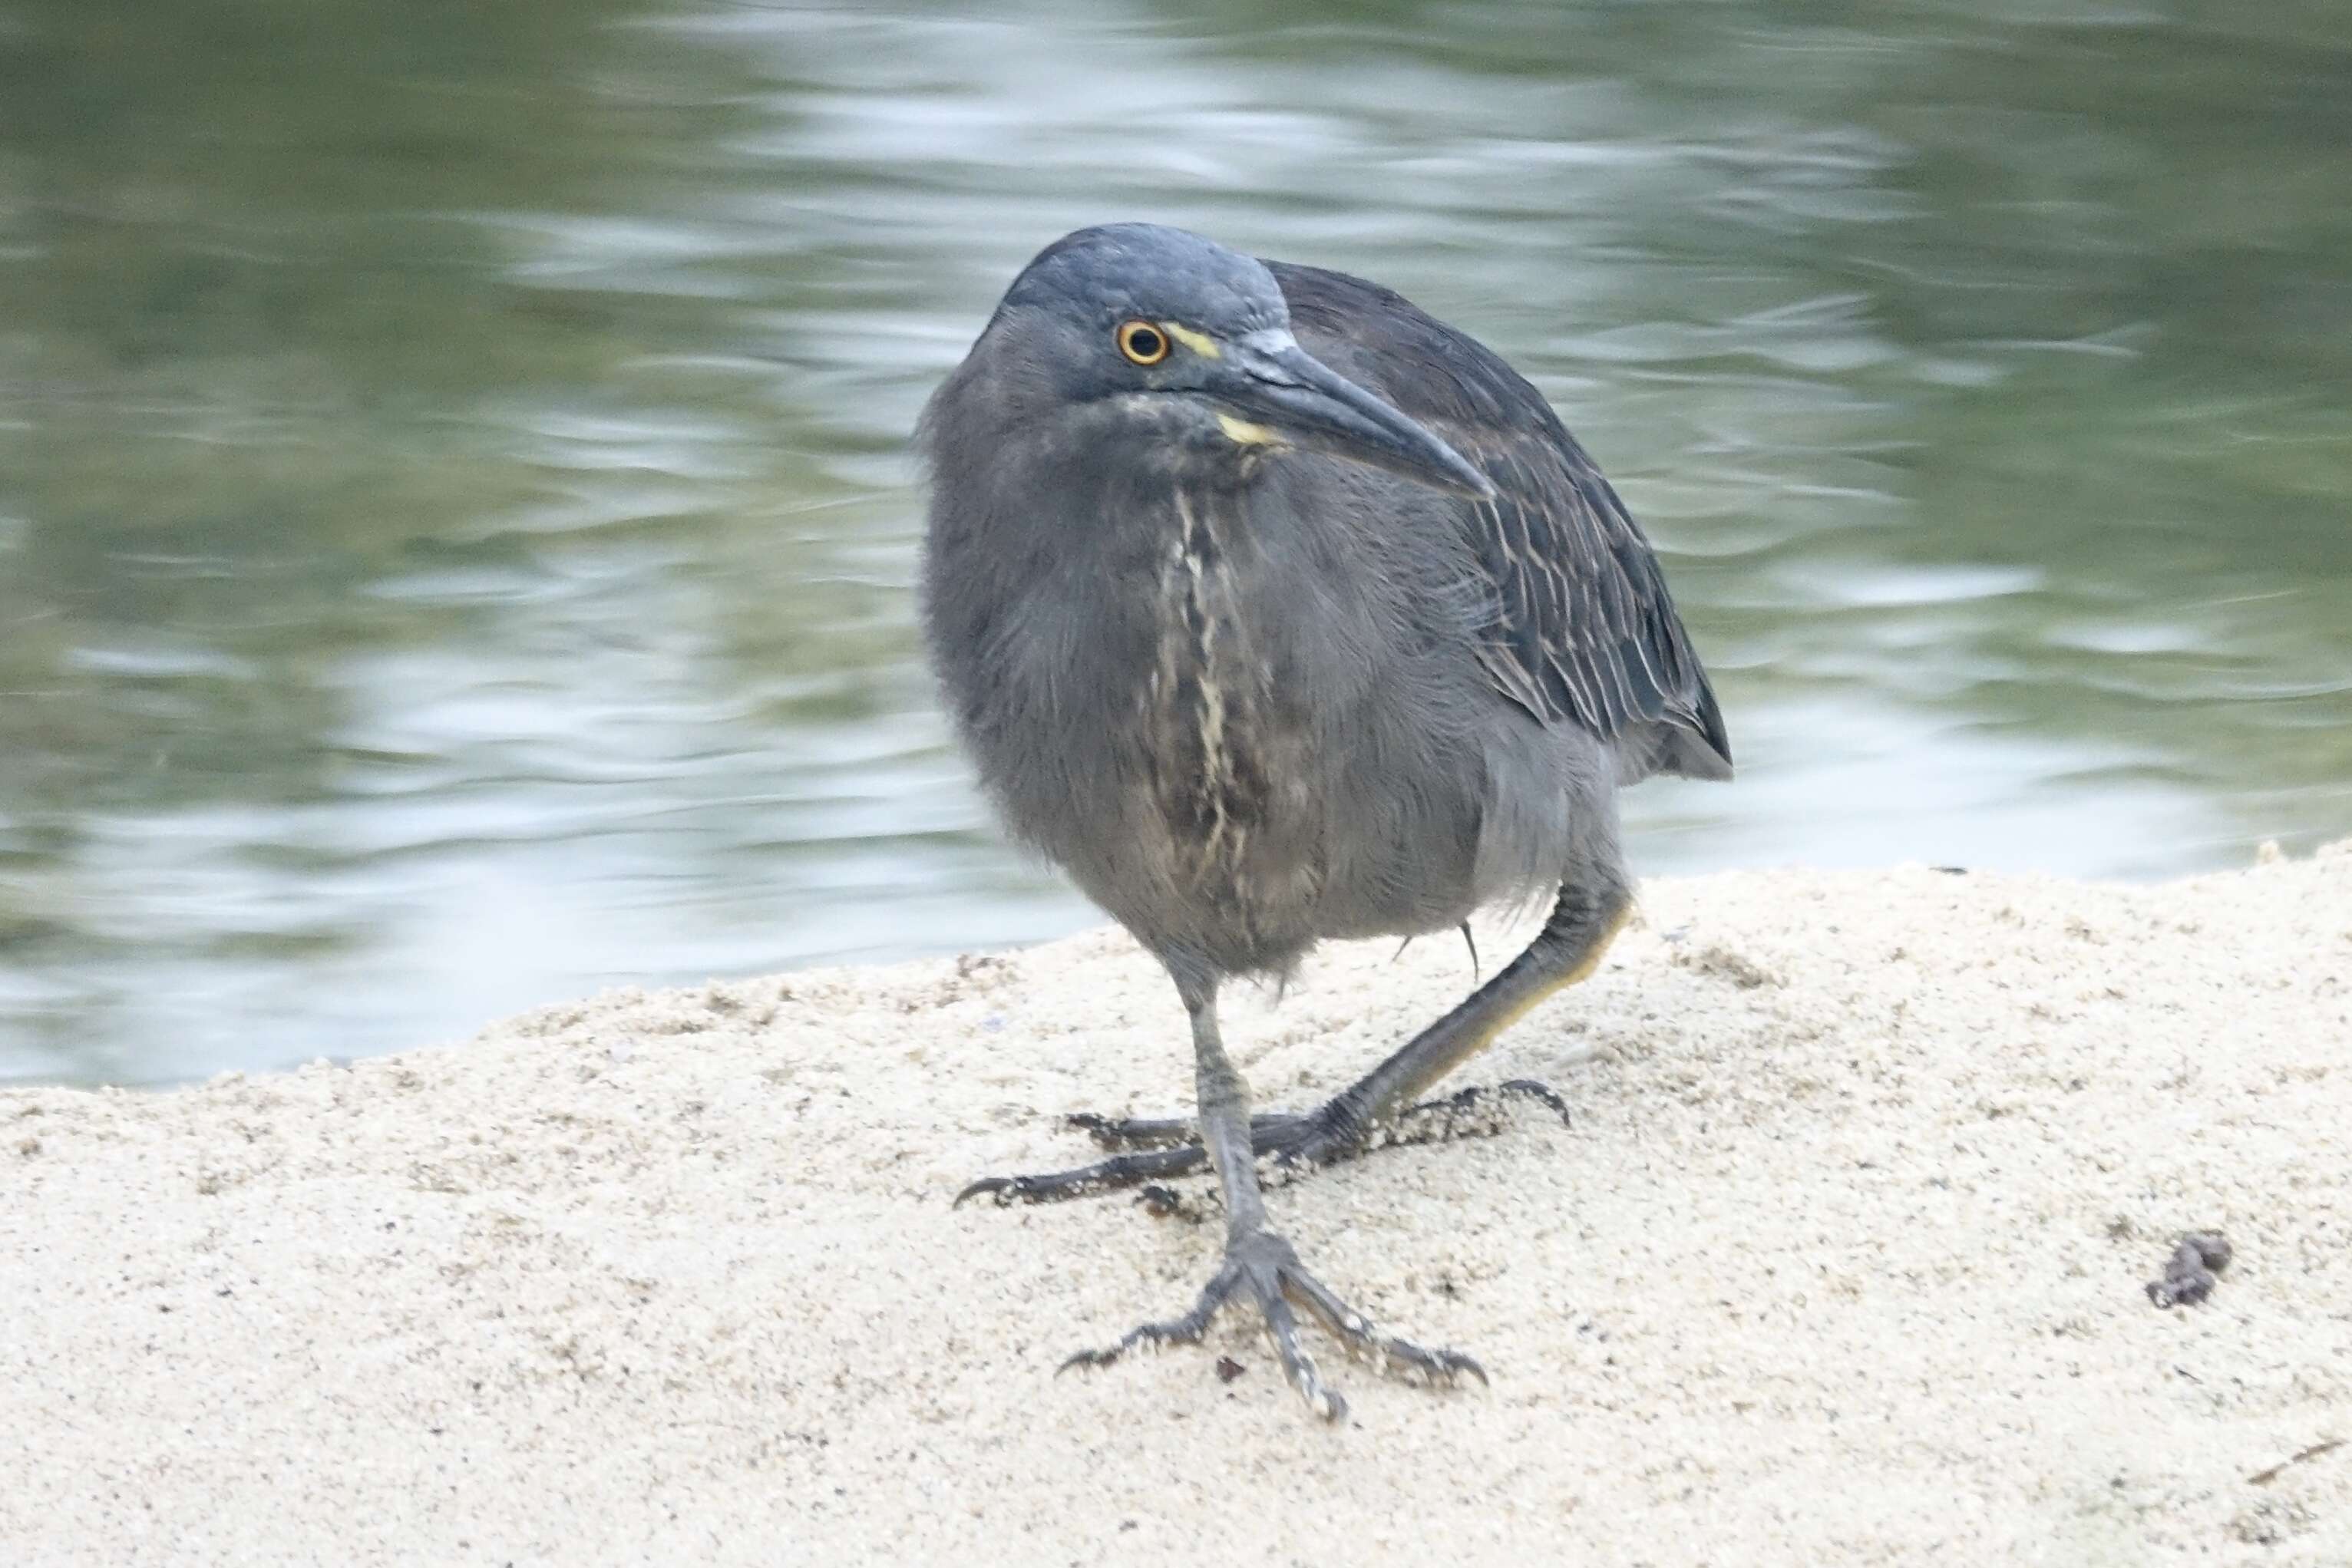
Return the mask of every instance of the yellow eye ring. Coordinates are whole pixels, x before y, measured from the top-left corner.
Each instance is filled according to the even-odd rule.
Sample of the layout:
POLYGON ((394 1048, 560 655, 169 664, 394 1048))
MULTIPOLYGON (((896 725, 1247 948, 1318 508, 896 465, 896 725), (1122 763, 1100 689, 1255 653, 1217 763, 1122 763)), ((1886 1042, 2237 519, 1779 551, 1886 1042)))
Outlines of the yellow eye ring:
POLYGON ((1131 319, 1118 325, 1115 336, 1118 349, 1126 359, 1139 366, 1154 365, 1165 360, 1171 350, 1169 334, 1152 322, 1139 319, 1131 319))

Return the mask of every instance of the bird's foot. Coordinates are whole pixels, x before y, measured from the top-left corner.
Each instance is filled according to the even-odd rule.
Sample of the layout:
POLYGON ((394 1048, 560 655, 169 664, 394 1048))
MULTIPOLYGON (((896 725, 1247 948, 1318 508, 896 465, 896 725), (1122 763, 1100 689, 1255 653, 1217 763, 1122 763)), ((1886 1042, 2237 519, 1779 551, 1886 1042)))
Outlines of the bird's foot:
MULTIPOLYGON (((1312 1112, 1261 1113, 1251 1120, 1252 1146, 1265 1179, 1278 1185, 1317 1169, 1379 1150, 1497 1134, 1509 1129, 1518 1110, 1531 1104, 1568 1123, 1570 1108, 1559 1094, 1537 1080, 1515 1080, 1490 1087, 1471 1086, 1448 1096, 1416 1103, 1368 1125, 1347 1092, 1312 1112)), ((1038 1175, 980 1178, 964 1188, 955 1201, 987 1196, 1000 1204, 1056 1201, 1181 1177, 1207 1169, 1208 1160, 1193 1123, 1186 1118, 1114 1118, 1081 1113, 1066 1119, 1112 1154, 1108 1159, 1066 1170, 1038 1175)))
MULTIPOLYGON (((1264 1113, 1252 1118, 1253 1150, 1259 1159, 1291 1167, 1325 1166, 1380 1149, 1499 1134, 1512 1125, 1516 1112, 1530 1103, 1569 1123, 1567 1102, 1547 1085, 1535 1080, 1514 1080, 1495 1086, 1471 1086, 1450 1095, 1408 1106, 1366 1127, 1345 1093, 1313 1112, 1264 1113)), ((1066 1120, 1108 1150, 1128 1152, 1174 1149, 1196 1143, 1194 1124, 1184 1118, 1114 1118, 1077 1113, 1066 1120)))
POLYGON ((1324 1384, 1316 1362, 1300 1344, 1294 1307, 1306 1311, 1355 1358, 1386 1375, 1435 1388, 1454 1386, 1465 1375, 1486 1385, 1486 1374, 1474 1359, 1457 1351, 1428 1348, 1383 1333, 1304 1269, 1288 1240, 1261 1228, 1229 1239, 1223 1260, 1190 1311, 1176 1319, 1142 1324, 1106 1349, 1080 1352, 1065 1361, 1062 1370, 1107 1366, 1134 1351, 1200 1343, 1218 1312, 1240 1299, 1256 1306, 1287 1382, 1313 1413, 1330 1422, 1345 1417, 1345 1398, 1324 1384))
POLYGON ((1496 1136, 1513 1127, 1518 1111, 1532 1105, 1569 1125, 1570 1114, 1565 1100, 1542 1082, 1514 1079, 1494 1086, 1468 1086, 1450 1095, 1409 1105, 1366 1126, 1348 1114, 1345 1093, 1279 1133, 1266 1144, 1253 1143, 1268 1179, 1279 1183, 1326 1166, 1381 1150, 1453 1141, 1459 1138, 1496 1136))

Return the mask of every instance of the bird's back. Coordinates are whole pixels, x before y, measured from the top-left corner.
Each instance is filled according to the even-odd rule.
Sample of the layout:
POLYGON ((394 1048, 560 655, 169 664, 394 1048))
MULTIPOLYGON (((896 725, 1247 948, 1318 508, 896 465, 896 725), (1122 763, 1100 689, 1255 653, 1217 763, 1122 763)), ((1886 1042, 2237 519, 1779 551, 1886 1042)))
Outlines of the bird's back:
POLYGON ((1483 668, 1502 695, 1541 723, 1577 725, 1614 749, 1621 783, 1663 772, 1708 779, 1730 777, 1731 754, 1720 708, 1674 605, 1654 551, 1613 490, 1535 388, 1483 344, 1427 315, 1394 291, 1343 273, 1269 260, 1291 311, 1293 330, 1305 349, 1434 430, 1486 474, 1498 493, 1494 500, 1450 503, 1492 599, 1492 619, 1476 652, 1483 668))

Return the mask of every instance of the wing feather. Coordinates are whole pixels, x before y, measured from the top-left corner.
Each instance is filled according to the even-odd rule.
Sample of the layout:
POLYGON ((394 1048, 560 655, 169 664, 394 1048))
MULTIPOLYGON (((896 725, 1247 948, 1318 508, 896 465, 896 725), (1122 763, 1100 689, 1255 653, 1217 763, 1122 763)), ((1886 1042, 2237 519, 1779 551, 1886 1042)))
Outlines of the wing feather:
POLYGON ((1483 345, 1428 316, 1391 290, 1343 274, 1270 261, 1287 300, 1300 343, 1438 433, 1489 477, 1499 494, 1492 502, 1462 501, 1456 514, 1494 600, 1495 614, 1477 657, 1499 693, 1544 723, 1573 722, 1618 748, 1621 773, 1629 780, 1660 771, 1718 779, 1731 774, 1730 747, 1717 701, 1673 602, 1654 551, 1611 486, 1535 389, 1483 345))

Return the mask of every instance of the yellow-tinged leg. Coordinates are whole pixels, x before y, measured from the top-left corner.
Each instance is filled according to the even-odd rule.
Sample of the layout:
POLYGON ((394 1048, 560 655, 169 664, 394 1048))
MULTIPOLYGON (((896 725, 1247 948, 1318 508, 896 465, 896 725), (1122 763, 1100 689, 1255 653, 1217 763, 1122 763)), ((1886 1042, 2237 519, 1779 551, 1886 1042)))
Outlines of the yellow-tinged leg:
POLYGON ((1325 1109, 1347 1125, 1333 1130, 1360 1134, 1373 1124, 1424 1094, 1460 1064, 1479 1052, 1545 998, 1592 975, 1632 913, 1631 894, 1615 889, 1601 897, 1565 888, 1540 934, 1512 963, 1451 1011, 1422 1031, 1325 1109))
MULTIPOLYGON (((1265 1113, 1249 1119, 1250 1140, 1258 1157, 1295 1170, 1344 1160, 1370 1147, 1435 1141, 1500 1129, 1505 1124, 1493 1114, 1496 1092, 1466 1091, 1450 1100, 1419 1104, 1433 1087, 1548 997, 1591 975, 1631 914, 1631 894, 1616 888, 1599 894, 1564 888, 1541 933, 1507 967, 1349 1087, 1313 1112, 1265 1113)), ((1180 1178, 1209 1166, 1197 1123, 1191 1118, 1132 1119, 1082 1115, 1069 1120, 1118 1155, 1092 1165, 1038 1176, 986 1178, 971 1184, 958 1199, 987 1195, 1001 1203, 1053 1200, 1180 1178)), ((1536 1099, 1565 1116, 1566 1106, 1539 1082, 1502 1084, 1501 1092, 1536 1099)))

